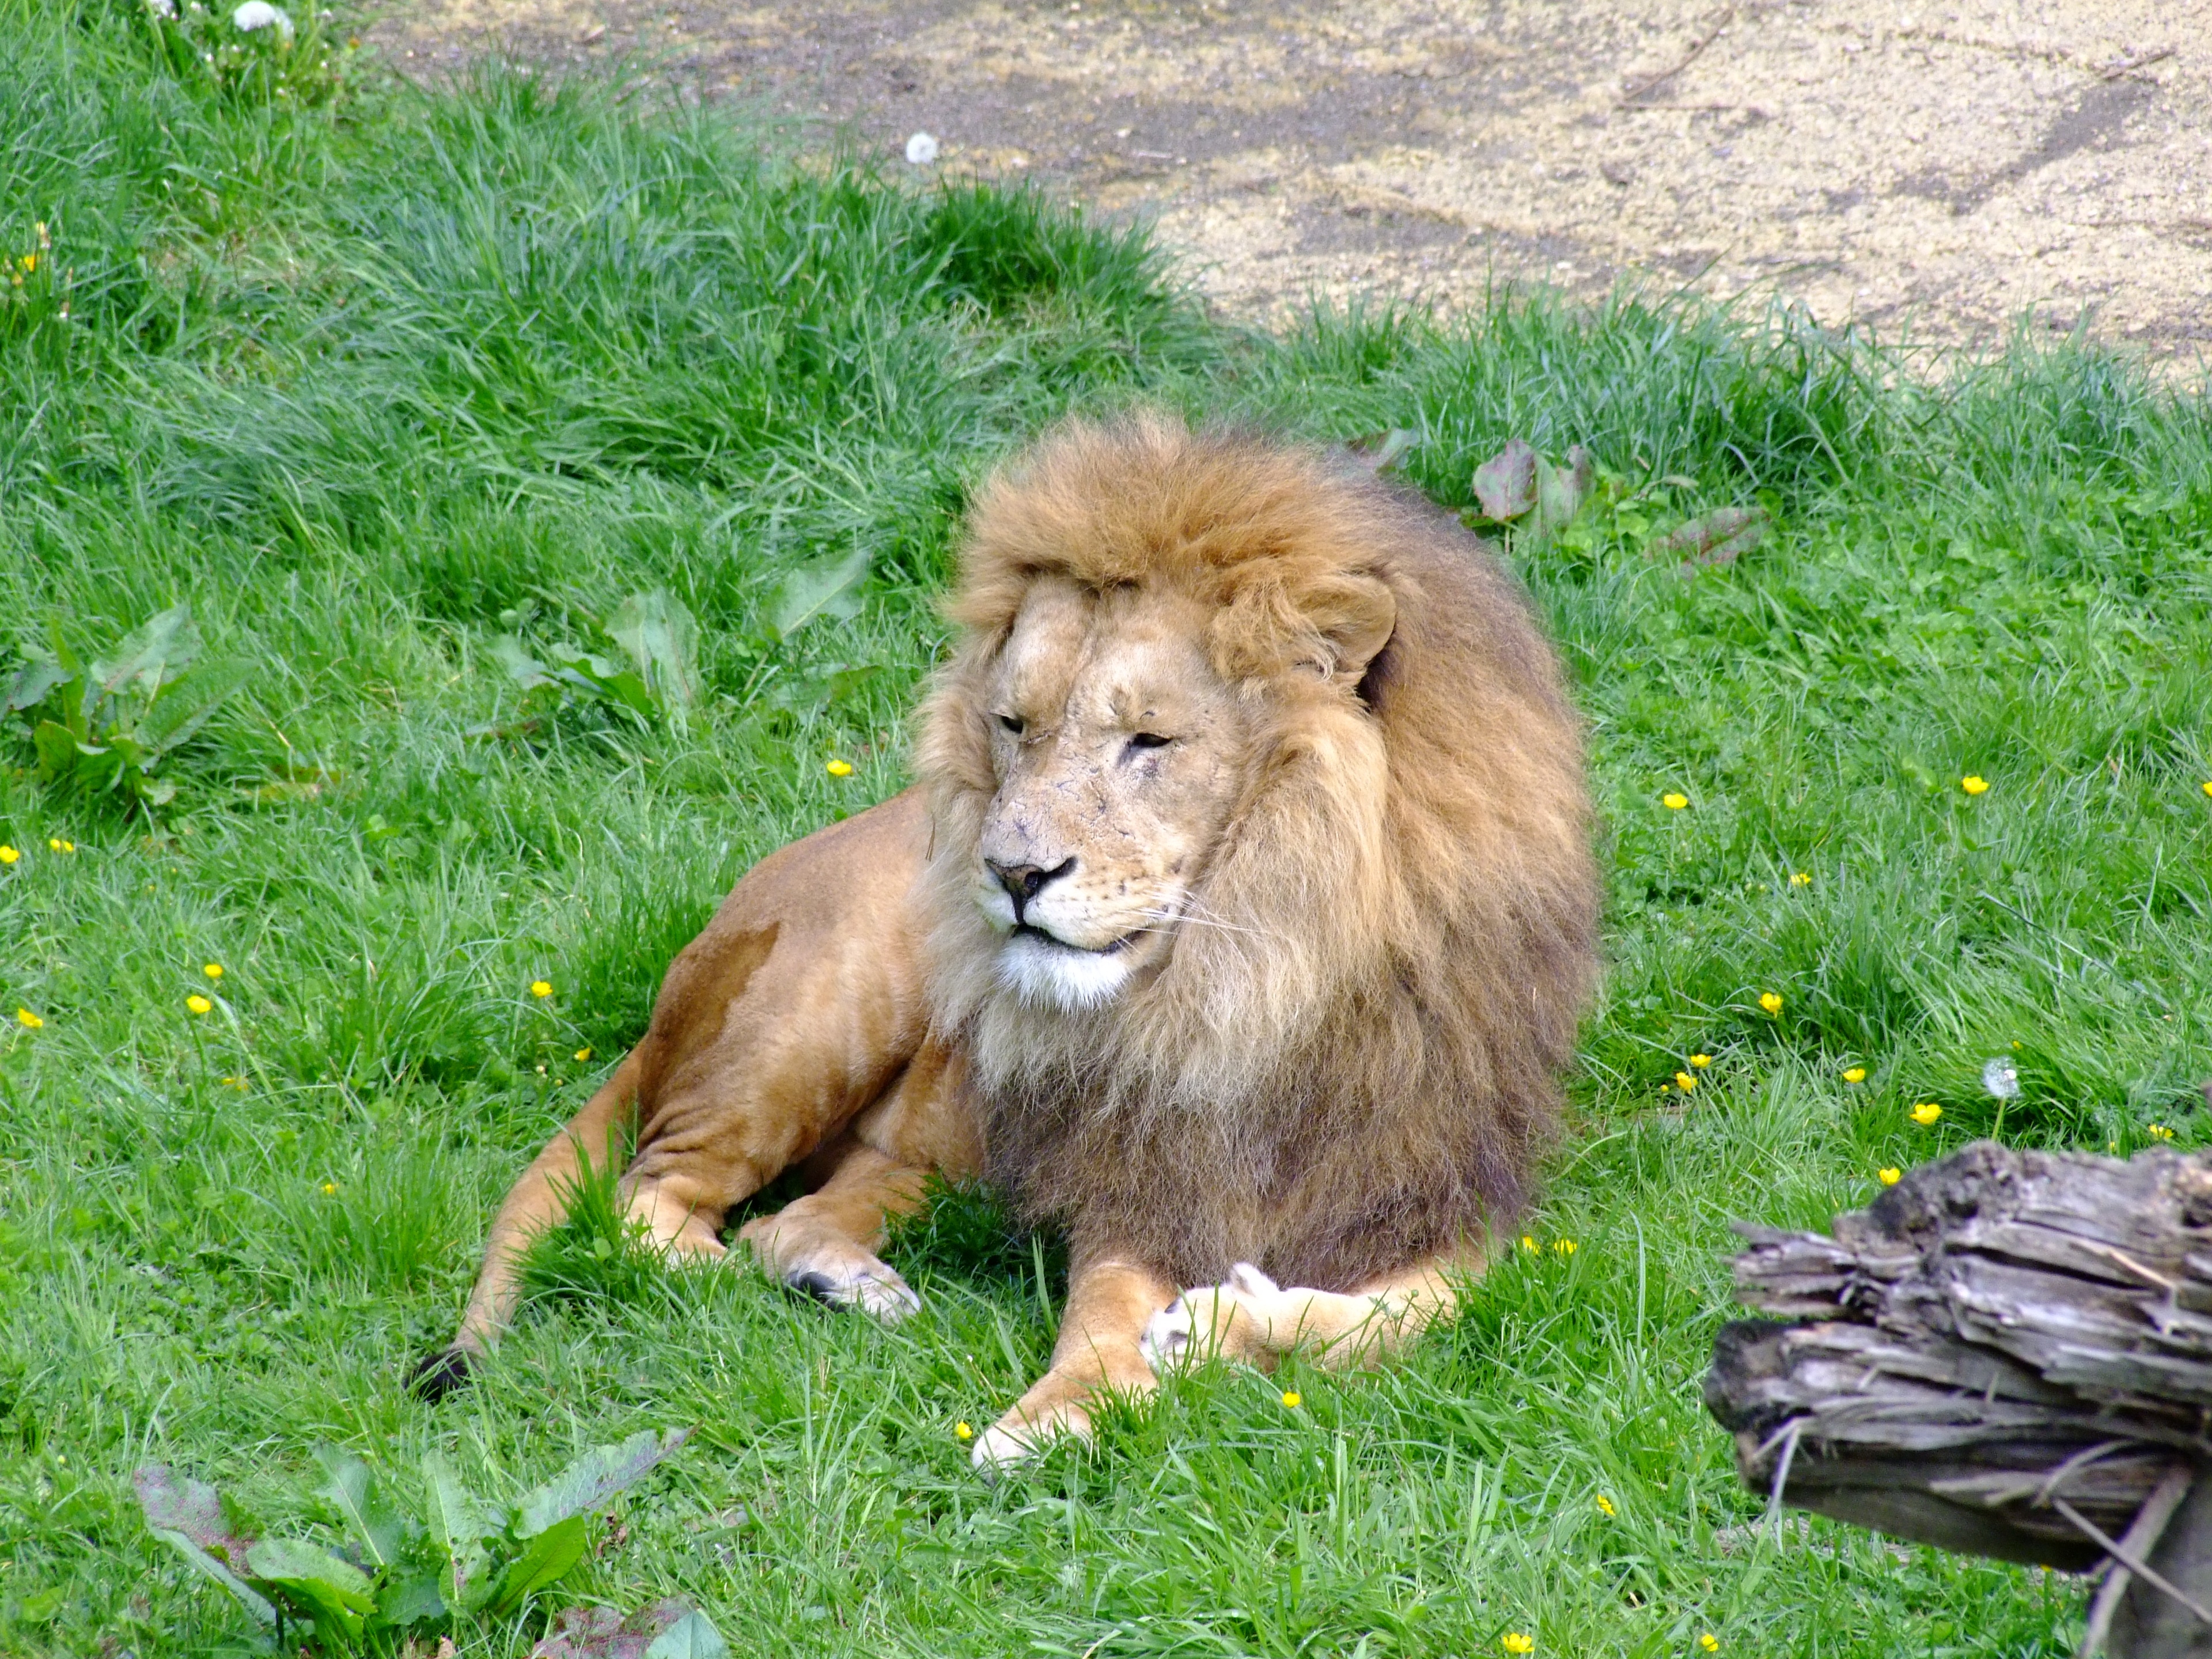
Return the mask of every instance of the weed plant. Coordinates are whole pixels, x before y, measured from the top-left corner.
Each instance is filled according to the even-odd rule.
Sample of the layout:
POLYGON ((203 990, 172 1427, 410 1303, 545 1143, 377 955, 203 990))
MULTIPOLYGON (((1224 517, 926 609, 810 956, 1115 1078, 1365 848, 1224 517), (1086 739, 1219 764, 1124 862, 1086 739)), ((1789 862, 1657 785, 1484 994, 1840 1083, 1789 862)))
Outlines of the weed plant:
MULTIPOLYGON (((592 1444, 688 1425, 694 1439, 635 1491, 562 1596, 623 1607, 687 1596, 746 1654, 1462 1654, 1688 1655, 2060 1655, 2080 1629, 2075 1584, 1815 1523, 1764 1528, 1698 1400, 1735 1217, 1811 1226, 1872 1196, 1877 1175, 1980 1136, 2119 1151, 2212 1135, 2199 1086, 2212 1069, 2212 412, 2078 343, 1924 380, 1799 315, 1731 317, 1657 299, 1579 311, 1510 295, 1473 319, 1325 309, 1278 338, 1210 322, 1140 234, 1102 229, 1024 191, 911 185, 765 132, 489 70, 447 93, 269 74, 216 82, 179 69, 135 0, 0 1, 0 645, 11 676, 50 633, 103 643, 180 603, 244 683, 163 765, 167 802, 42 783, 27 730, 0 730, 0 1652, 214 1652, 242 1635, 234 1607, 148 1535, 128 1481, 149 1461, 222 1485, 272 1530, 315 1531, 315 1445, 356 1450, 404 1488, 429 1452, 507 1502, 592 1444), (895 1246, 928 1310, 896 1333, 792 1300, 746 1271, 667 1272, 629 1254, 604 1202, 547 1246, 523 1322, 471 1391, 433 1408, 405 1392, 408 1364, 450 1334, 493 1205, 518 1168, 641 1030, 660 969, 757 856, 902 787, 905 709, 943 637, 933 611, 963 497, 988 465, 1060 412, 1143 398, 1328 440, 1408 428, 1406 475, 1451 508, 1507 438, 1597 457, 1601 506, 1516 560, 1569 656, 1589 722, 1606 848, 1609 972, 1543 1204, 1455 1325, 1376 1377, 1210 1370, 994 1489, 973 1479, 954 1425, 994 1418, 1045 1362, 1060 1285, 1049 1242, 1012 1240, 984 1200, 949 1194, 895 1246), (595 641, 625 599, 659 589, 698 619, 698 696, 684 720, 521 714, 501 635, 595 641), (1698 513, 1758 504, 1771 528, 1741 561, 1685 578, 1660 538, 1698 513)), ((521 1656, 546 1627, 545 1603, 453 1628, 460 1653, 521 1656)))

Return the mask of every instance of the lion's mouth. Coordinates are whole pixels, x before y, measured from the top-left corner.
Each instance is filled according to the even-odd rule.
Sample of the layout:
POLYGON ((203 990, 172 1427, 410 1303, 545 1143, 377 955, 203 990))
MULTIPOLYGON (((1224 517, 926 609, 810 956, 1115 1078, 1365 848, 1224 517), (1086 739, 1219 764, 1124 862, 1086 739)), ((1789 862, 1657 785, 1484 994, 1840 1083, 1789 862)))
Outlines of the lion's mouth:
POLYGON ((1031 938, 1050 947, 1090 956, 1106 957, 1119 953, 1133 944, 1145 930, 1139 930, 1124 935, 1101 946, 1091 947, 1073 944, 1028 922, 1018 922, 1011 930, 1011 938, 1031 938))

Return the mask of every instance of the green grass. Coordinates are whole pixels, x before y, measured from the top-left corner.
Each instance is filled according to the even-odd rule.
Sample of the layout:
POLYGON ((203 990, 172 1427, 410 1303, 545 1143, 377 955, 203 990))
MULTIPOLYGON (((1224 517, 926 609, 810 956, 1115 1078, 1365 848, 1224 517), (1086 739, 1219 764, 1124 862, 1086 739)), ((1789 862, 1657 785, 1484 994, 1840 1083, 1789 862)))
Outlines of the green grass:
MULTIPOLYGON (((627 1537, 561 1588, 562 1601, 696 1597, 743 1654, 1483 1654, 1520 1630, 1544 1653, 1789 1656, 2063 1655, 2080 1626, 2075 1585, 1813 1524, 1807 1541, 1764 1542, 1697 1389, 1727 1294, 1730 1218, 1812 1225, 1870 1195, 1874 1174, 1988 1133, 2049 1145, 2212 1139, 2198 1085, 2212 1065, 2212 409, 2084 348, 2015 356, 1928 387, 1807 323, 1626 301, 1595 313, 1518 299, 1468 322, 1329 313, 1279 339, 1207 323, 1147 246, 1019 193, 916 190, 763 135, 490 74, 451 94, 176 78, 131 0, 0 0, 0 252, 52 251, 0 313, 0 649, 62 633, 92 651, 175 601, 257 674, 173 768, 180 793, 155 822, 40 786, 23 732, 1 731, 0 1013, 42 1016, 0 1042, 0 1652, 207 1652, 242 1634, 233 1608, 146 1535, 127 1479, 148 1458, 218 1481, 268 1527, 322 1527, 311 1448, 335 1441, 405 1474, 431 1448, 505 1496, 639 1426, 696 1425, 692 1443, 624 1501, 627 1537), (896 1250, 929 1311, 895 1334, 796 1302, 744 1272, 673 1273, 556 1240, 522 1325, 472 1392, 433 1409, 404 1392, 407 1363, 451 1332, 493 1204, 521 1163, 641 1029, 661 968, 754 858, 899 786, 908 694, 942 639, 932 611, 961 500, 984 468, 1060 411, 1143 398, 1327 437, 1414 427, 1413 477, 1450 506, 1504 438, 1586 444, 1632 490, 1521 565, 1575 668, 1605 823, 1611 970, 1542 1210, 1458 1323, 1378 1378, 1209 1371, 994 1490, 970 1477, 952 1425, 995 1416, 1044 1363, 1055 1268, 973 1200, 951 1197, 896 1250), (664 584, 698 614, 708 704, 684 736, 573 714, 529 736, 471 736, 515 713, 489 642, 527 604, 544 636, 583 635, 629 593, 664 584), (872 561, 861 616, 775 641, 761 623, 783 572, 860 547, 872 561), (1757 499, 1775 529, 1741 564, 1686 582, 1650 544, 1686 514, 1757 499), (2023 1092, 2001 1109, 1978 1081, 1992 1055, 2015 1058, 2023 1092), (1715 1056, 1689 1100, 1660 1088, 1693 1050, 1715 1056), (210 1014, 187 1012, 207 961, 226 969, 210 1014)), ((544 1609, 453 1632, 463 1654, 526 1654, 544 1609)))

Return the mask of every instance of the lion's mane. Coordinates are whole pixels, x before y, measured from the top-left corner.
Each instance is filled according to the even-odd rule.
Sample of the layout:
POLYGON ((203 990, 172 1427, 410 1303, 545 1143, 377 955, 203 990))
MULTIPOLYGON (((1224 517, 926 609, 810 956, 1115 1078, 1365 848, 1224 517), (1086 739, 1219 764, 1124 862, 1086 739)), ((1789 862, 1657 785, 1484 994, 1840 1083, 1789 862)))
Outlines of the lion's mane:
POLYGON ((1143 415, 1111 424, 1068 422, 985 487, 971 509, 951 614, 963 633, 924 708, 917 766, 933 803, 930 997, 936 1029, 967 1050, 992 1179, 1029 1219, 1061 1224, 1078 1257, 1131 1256, 1187 1285, 1219 1281, 1236 1261, 1252 1260, 1281 1281, 1342 1291, 1508 1224, 1526 1200, 1531 1164, 1553 1127, 1579 1017, 1595 983, 1597 896, 1577 720, 1528 599, 1484 546, 1435 508, 1325 454, 1143 415), (969 896, 978 834, 994 789, 981 688, 1030 584, 1050 574, 1103 591, 1119 584, 1173 586, 1205 600, 1211 661, 1264 712, 1263 753, 1160 971, 1101 1007, 1075 1012, 1026 1004, 997 982, 993 935, 969 896), (1395 598, 1395 629, 1352 690, 1332 672, 1331 624, 1354 588, 1378 578, 1395 598))

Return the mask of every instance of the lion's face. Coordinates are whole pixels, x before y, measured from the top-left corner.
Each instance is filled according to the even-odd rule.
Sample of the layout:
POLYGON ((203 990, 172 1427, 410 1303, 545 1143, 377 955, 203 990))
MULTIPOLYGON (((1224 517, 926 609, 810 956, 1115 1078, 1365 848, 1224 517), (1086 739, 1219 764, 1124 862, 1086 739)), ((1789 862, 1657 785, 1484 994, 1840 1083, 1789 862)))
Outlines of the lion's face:
POLYGON ((1255 713, 1216 672, 1204 647, 1205 608, 1176 593, 1120 588, 1097 594, 1056 577, 1032 586, 986 679, 990 764, 996 784, 981 826, 971 872, 975 901, 999 936, 998 978, 1025 1000, 1071 1010, 1106 1002, 1166 958, 1199 881, 1246 785, 1255 713))

